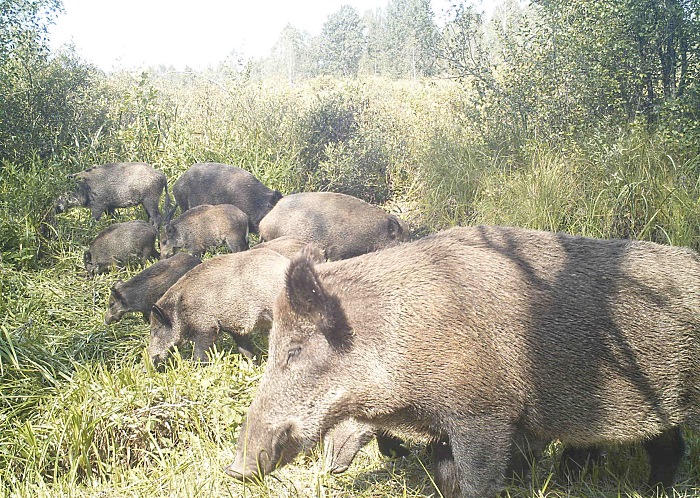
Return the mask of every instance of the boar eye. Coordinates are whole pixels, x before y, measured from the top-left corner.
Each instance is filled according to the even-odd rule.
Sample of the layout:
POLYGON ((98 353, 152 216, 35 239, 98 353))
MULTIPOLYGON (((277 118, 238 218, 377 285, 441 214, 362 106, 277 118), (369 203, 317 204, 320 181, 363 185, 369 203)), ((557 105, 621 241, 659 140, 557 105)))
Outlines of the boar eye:
POLYGON ((287 362, 288 364, 291 360, 299 355, 301 351, 301 347, 300 346, 292 348, 288 352, 287 362))

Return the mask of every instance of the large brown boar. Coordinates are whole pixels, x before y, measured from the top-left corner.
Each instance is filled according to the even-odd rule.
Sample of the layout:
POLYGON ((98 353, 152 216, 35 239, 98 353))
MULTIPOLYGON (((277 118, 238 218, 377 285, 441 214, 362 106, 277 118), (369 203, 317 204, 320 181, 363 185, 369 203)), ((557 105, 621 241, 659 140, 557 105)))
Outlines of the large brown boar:
POLYGON ((159 255, 155 247, 157 232, 156 228, 144 221, 136 220, 134 221, 113 224, 98 234, 96 238, 90 243, 89 248, 84 254, 84 263, 89 276, 107 272, 112 266, 123 267, 130 262, 144 263, 149 259, 157 259, 159 255))
POLYGON ((260 234, 263 240, 268 241, 284 236, 291 236, 303 241, 312 243, 324 250, 328 259, 333 260, 345 259, 379 249, 391 246, 408 239, 410 233, 407 225, 403 220, 357 198, 349 195, 329 192, 304 192, 283 197, 260 223, 260 234))
POLYGON ((266 369, 239 436, 236 459, 226 471, 240 480, 261 476, 291 461, 298 452, 316 443, 330 429, 348 418, 417 440, 436 441, 436 480, 449 497, 478 498, 493 496, 502 488, 506 472, 523 441, 560 441, 577 447, 643 441, 651 463, 650 483, 671 486, 684 449, 679 427, 700 417, 700 258, 691 250, 642 242, 599 240, 531 230, 482 226, 452 229, 414 242, 340 262, 315 264, 302 254, 289 264, 284 288, 276 301, 266 369))
POLYGON ((200 205, 189 210, 173 220, 167 223, 161 234, 160 244, 162 257, 167 258, 181 250, 200 257, 208 250, 225 244, 232 253, 248 249, 248 216, 234 205, 226 204, 217 205, 200 205))
POLYGON ((255 250, 218 256, 204 262, 190 271, 166 292, 153 307, 151 317, 151 334, 148 352, 154 363, 162 363, 171 348, 189 341, 194 342, 194 357, 201 361, 206 360, 206 353, 222 330, 233 336, 241 353, 249 357, 254 355, 249 335, 257 330, 266 331, 271 325, 274 299, 284 284, 284 274, 290 260, 269 249, 255 250))
POLYGON ((181 175, 173 186, 173 194, 176 200, 176 205, 180 206, 182 212, 202 204, 233 204, 243 211, 248 217, 251 232, 257 232, 259 222, 274 206, 283 195, 278 191, 270 189, 261 182, 251 173, 241 168, 219 163, 196 163, 181 175))
POLYGON ((76 189, 72 192, 63 195, 58 199, 55 208, 58 213, 63 212, 74 207, 85 207, 89 208, 94 219, 99 220, 104 212, 112 213, 116 208, 130 207, 141 204, 148 215, 150 222, 158 226, 161 224, 161 214, 159 208, 160 197, 165 189, 165 200, 166 210, 170 201, 167 189, 166 175, 145 163, 108 163, 91 168, 69 176, 78 181, 76 189))
POLYGON ((172 257, 156 262, 127 281, 117 280, 112 286, 109 299, 108 310, 103 321, 107 324, 121 320, 124 314, 131 312, 141 312, 145 321, 149 322, 152 307, 163 294, 185 274, 201 262, 199 258, 186 253, 179 253, 172 257))

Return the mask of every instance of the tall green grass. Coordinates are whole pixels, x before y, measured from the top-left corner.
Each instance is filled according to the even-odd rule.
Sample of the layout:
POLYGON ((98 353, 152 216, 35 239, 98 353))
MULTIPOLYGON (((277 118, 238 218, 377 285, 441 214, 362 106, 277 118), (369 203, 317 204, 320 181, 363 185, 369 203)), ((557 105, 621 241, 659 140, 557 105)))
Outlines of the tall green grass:
MULTIPOLYGON (((68 187, 65 175, 93 164, 117 160, 147 160, 166 173, 171 183, 194 161, 220 161, 249 169, 264 182, 287 193, 301 190, 324 189, 353 193, 395 211, 408 220, 417 236, 457 224, 493 223, 562 231, 597 237, 629 237, 700 248, 700 161, 695 151, 673 149, 663 138, 642 130, 604 131, 561 148, 534 141, 521 143, 517 153, 486 144, 464 112, 464 91, 450 82, 390 82, 374 79, 345 82, 324 78, 289 87, 216 80, 201 75, 116 74, 107 82, 122 99, 108 104, 117 128, 101 130, 84 145, 67 148, 51 159, 29 158, 24 164, 2 163, 0 184, 0 487, 5 495, 21 497, 86 496, 379 497, 388 498, 437 496, 430 479, 430 455, 419 445, 406 460, 388 461, 380 457, 374 443, 363 450, 348 472, 338 477, 325 473, 317 450, 274 474, 260 486, 235 484, 221 469, 233 459, 237 431, 264 367, 241 359, 224 339, 206 367, 192 363, 186 350, 161 371, 154 370, 144 355, 149 331, 138 315, 109 326, 102 323, 111 283, 118 278, 128 279, 141 269, 132 267, 88 280, 82 267, 82 253, 91 239, 111 222, 145 216, 141 207, 120 210, 116 218, 93 222, 85 209, 53 215, 53 200, 68 187)), ((511 484, 505 494, 512 497, 638 497, 648 469, 640 447, 610 448, 606 462, 571 482, 557 471, 558 444, 553 444, 525 481, 511 484)), ((680 473, 676 496, 700 496, 700 440, 688 431, 688 454, 680 473)))

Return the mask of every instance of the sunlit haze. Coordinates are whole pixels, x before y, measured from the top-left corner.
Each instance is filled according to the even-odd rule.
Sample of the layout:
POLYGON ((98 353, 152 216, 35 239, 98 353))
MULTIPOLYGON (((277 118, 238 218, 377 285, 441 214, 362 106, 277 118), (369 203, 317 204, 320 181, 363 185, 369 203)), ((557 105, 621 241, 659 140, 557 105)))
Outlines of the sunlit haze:
MULTIPOLYGON (((269 54, 284 27, 289 24, 312 35, 318 35, 327 17, 340 9, 341 5, 352 5, 361 15, 367 11, 387 7, 388 0, 304 0, 296 2, 285 0, 252 1, 228 0, 200 0, 196 2, 174 2, 166 0, 121 0, 117 2, 89 0, 63 0, 66 13, 60 14, 50 33, 51 46, 57 48, 65 44, 73 44, 80 56, 106 70, 156 65, 172 66, 178 69, 190 68, 198 69, 224 61, 234 52, 237 58, 263 57, 269 54)), ((438 24, 444 13, 454 1, 446 0, 431 0, 438 24)), ((499 0, 475 0, 480 9, 490 13, 499 0)))

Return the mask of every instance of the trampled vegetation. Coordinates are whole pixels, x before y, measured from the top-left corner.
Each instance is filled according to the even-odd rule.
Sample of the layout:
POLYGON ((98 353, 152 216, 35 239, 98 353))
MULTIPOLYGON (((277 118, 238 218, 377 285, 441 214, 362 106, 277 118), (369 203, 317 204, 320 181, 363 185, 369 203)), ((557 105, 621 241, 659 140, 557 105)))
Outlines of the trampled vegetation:
MULTIPOLYGON (((67 174, 110 161, 146 161, 167 174, 170 184, 193 162, 214 161, 245 167, 270 187, 283 191, 328 190, 353 194, 400 215, 410 223, 415 237, 454 225, 501 224, 560 231, 601 238, 622 237, 700 248, 700 88, 700 6, 696 1, 644 2, 571 1, 537 2, 523 9, 511 1, 489 25, 467 6, 456 9, 445 28, 388 29, 392 22, 426 16, 400 16, 402 7, 426 8, 426 1, 390 1, 387 11, 357 19, 364 24, 374 19, 375 33, 410 33, 422 41, 421 59, 368 51, 369 41, 355 39, 357 60, 322 63, 324 43, 287 34, 285 50, 296 50, 294 60, 278 51, 265 60, 178 74, 165 67, 105 74, 70 52, 50 53, 39 34, 59 2, 0 0, 5 24, 0 23, 0 489, 8 496, 327 496, 418 497, 436 495, 429 476, 430 455, 419 446, 403 461, 382 460, 373 444, 363 451, 346 474, 326 475, 318 453, 302 457, 258 486, 245 488, 228 478, 221 468, 233 460, 237 430, 264 368, 241 358, 224 338, 206 366, 195 365, 183 350, 164 371, 155 371, 144 354, 149 328, 137 315, 111 325, 103 324, 110 284, 138 273, 137 267, 86 279, 81 256, 89 241, 114 218, 93 222, 85 209, 55 216, 52 203, 68 186, 67 174)), ((572 483, 558 472, 556 442, 526 480, 508 487, 509 496, 639 496, 647 475, 642 448, 608 448, 606 460, 572 483)), ((700 496, 700 437, 687 430, 687 455, 678 478, 677 496, 700 496)), ((344 10, 323 29, 326 43, 349 24, 344 10)), ((377 37, 372 45, 411 48, 411 41, 377 37)), ((146 218, 141 208, 119 210, 117 219, 146 218)))

